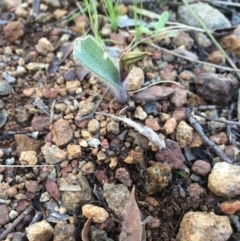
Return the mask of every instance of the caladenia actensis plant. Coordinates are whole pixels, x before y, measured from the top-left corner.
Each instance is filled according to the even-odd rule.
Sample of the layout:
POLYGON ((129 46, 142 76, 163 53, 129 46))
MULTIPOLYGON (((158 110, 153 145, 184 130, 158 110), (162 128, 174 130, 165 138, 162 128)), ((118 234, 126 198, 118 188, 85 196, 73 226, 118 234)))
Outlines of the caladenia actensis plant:
POLYGON ((152 54, 147 52, 128 52, 121 55, 119 62, 119 69, 117 67, 104 50, 102 46, 90 35, 84 37, 80 37, 75 40, 74 43, 73 55, 78 59, 83 66, 96 75, 110 88, 116 97, 118 102, 123 104, 127 102, 128 96, 125 85, 125 81, 130 71, 135 63, 141 60, 146 56, 152 54))

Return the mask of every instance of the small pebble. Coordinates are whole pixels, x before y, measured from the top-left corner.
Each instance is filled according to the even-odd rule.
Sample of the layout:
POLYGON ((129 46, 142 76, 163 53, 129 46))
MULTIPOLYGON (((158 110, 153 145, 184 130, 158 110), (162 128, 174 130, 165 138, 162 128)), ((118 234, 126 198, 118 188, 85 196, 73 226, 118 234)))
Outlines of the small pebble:
POLYGON ((9 218, 12 220, 13 220, 18 216, 18 212, 14 210, 11 210, 9 214, 9 218))
POLYGON ((85 217, 94 219, 93 220, 93 222, 98 223, 103 223, 109 216, 108 212, 103 208, 96 206, 95 206, 91 204, 87 204, 82 206, 82 213, 85 217))

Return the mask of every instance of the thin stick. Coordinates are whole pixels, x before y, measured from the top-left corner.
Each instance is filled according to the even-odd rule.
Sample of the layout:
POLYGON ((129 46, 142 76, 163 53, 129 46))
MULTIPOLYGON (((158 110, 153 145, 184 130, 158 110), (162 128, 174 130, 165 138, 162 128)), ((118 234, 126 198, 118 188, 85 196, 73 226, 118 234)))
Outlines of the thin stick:
POLYGON ((240 4, 238 3, 232 3, 228 1, 224 0, 225 1, 219 1, 213 0, 215 1, 210 0, 212 1, 208 0, 203 0, 203 2, 207 2, 211 4, 220 4, 230 6, 240 7, 240 4))
POLYGON ((194 62, 201 64, 203 64, 209 66, 214 67, 218 69, 222 69, 228 71, 236 72, 240 72, 240 69, 236 69, 220 66, 215 64, 211 64, 203 61, 192 59, 188 57, 184 56, 174 52, 175 51, 168 50, 155 44, 148 44, 151 46, 159 50, 161 50, 165 52, 181 58, 185 59, 189 61, 194 62))
POLYGON ((8 167, 19 168, 17 167, 23 168, 38 167, 51 167, 56 165, 46 165, 42 164, 44 165, 0 165, 0 167, 5 167, 10 168, 8 167))
POLYGON ((216 154, 224 161, 231 164, 233 163, 218 146, 207 137, 203 130, 201 126, 197 121, 191 114, 192 109, 191 108, 187 108, 185 111, 185 114, 189 122, 195 130, 201 137, 206 144, 215 151, 216 154))
POLYGON ((209 117, 206 116, 197 111, 193 111, 195 112, 193 113, 201 117, 211 121, 214 121, 222 123, 229 125, 236 125, 240 126, 240 122, 225 120, 221 120, 209 117))
POLYGON ((22 221, 25 216, 31 213, 34 209, 32 206, 29 206, 29 207, 25 209, 19 217, 15 219, 11 225, 9 225, 7 229, 1 234, 0 235, 0 240, 4 240, 10 232, 12 232, 18 224, 22 221))

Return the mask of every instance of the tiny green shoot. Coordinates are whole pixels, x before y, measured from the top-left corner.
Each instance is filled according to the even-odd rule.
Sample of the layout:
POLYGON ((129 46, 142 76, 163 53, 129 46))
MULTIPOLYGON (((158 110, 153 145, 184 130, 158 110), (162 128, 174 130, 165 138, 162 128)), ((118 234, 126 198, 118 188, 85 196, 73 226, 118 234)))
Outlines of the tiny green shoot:
POLYGON ((180 176, 180 177, 185 178, 186 178, 186 174, 182 171, 174 170, 173 172, 180 176))
POLYGON ((135 31, 135 42, 138 42, 140 39, 140 37, 142 33, 141 27, 140 29, 139 25, 139 20, 141 25, 142 23, 142 0, 140 2, 140 17, 138 20, 137 5, 137 1, 135 0, 133 0, 133 15, 134 19, 135 31))
POLYGON ((104 10, 106 15, 110 22, 112 30, 115 31, 118 29, 118 11, 117 7, 118 7, 120 1, 118 0, 117 0, 114 5, 113 1, 109 0, 105 0, 103 1, 104 3, 104 10))
POLYGON ((169 18, 169 13, 167 12, 163 12, 159 17, 158 21, 156 22, 152 22, 149 27, 141 26, 139 27, 142 33, 144 33, 151 36, 151 35, 161 33, 163 31, 166 24, 169 18), (154 30, 151 30, 152 29, 154 30))
POLYGON ((87 10, 89 20, 93 35, 94 35, 98 43, 102 44, 102 39, 99 33, 98 13, 97 9, 97 5, 96 1, 92 0, 83 0, 86 8, 87 10))

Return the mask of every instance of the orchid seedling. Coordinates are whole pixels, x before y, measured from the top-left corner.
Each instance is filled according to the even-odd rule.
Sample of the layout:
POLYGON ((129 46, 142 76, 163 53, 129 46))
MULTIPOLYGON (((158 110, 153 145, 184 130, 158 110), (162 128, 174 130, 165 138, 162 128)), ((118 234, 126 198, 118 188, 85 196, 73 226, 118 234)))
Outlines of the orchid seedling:
POLYGON ((86 68, 97 76, 106 83, 107 87, 111 89, 115 95, 119 103, 125 103, 128 99, 128 97, 125 85, 125 80, 133 66, 137 62, 141 60, 146 56, 152 54, 147 52, 129 52, 125 53, 120 57, 119 64, 119 69, 117 67, 104 50, 102 46, 90 35, 84 37, 80 37, 75 40, 74 45, 73 54, 80 62, 86 68))

